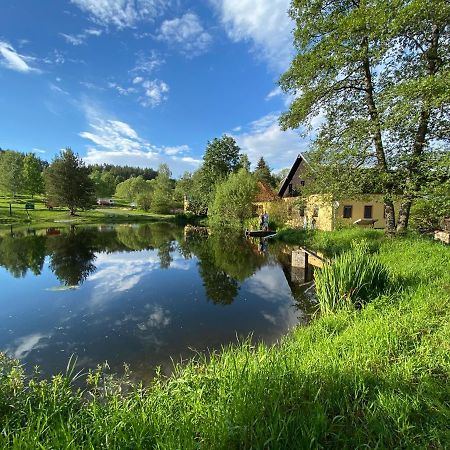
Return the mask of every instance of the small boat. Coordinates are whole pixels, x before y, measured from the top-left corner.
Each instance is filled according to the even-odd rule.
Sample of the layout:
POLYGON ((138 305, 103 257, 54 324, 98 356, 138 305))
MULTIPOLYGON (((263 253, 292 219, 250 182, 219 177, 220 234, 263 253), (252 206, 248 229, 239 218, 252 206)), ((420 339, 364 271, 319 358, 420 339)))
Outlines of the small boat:
POLYGON ((245 236, 248 237, 265 237, 274 236, 276 233, 276 231, 266 230, 268 231, 260 230, 256 230, 254 231, 248 230, 245 231, 245 236))

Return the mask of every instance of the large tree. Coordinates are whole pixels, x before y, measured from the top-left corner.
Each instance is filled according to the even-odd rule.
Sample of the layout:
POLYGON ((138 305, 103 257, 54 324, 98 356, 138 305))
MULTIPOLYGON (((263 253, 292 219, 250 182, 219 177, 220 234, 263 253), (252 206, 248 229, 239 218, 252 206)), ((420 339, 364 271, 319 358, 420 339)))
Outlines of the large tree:
MULTIPOLYGON (((382 186, 388 231, 395 231, 395 216, 393 196, 397 190, 402 192, 402 204, 399 211, 397 231, 402 232, 407 228, 411 204, 421 186, 420 166, 426 152, 432 149, 435 140, 448 140, 450 91, 449 86, 450 3, 444 0, 292 0, 290 14, 297 24, 294 37, 297 53, 289 69, 282 77, 280 82, 283 89, 295 95, 289 111, 281 116, 282 128, 296 128, 301 125, 311 126, 319 114, 324 119, 318 131, 315 147, 327 159, 340 159, 342 167, 376 167, 382 186)), ((347 180, 341 176, 344 185, 347 180)))
POLYGON ((0 153, 0 190, 7 194, 11 195, 13 197, 24 189, 24 180, 23 176, 24 160, 24 155, 18 151, 7 150, 0 153))
POLYGON ((229 176, 227 180, 219 184, 217 188, 214 200, 208 211, 209 221, 213 226, 221 226, 234 228, 240 227, 245 219, 251 218, 253 214, 253 203, 257 190, 256 181, 253 175, 249 173, 246 169, 242 168, 238 173, 234 173, 229 176))
POLYGON ((84 164, 81 158, 69 148, 66 148, 54 159, 52 163, 44 172, 44 176, 46 192, 49 203, 55 205, 68 207, 71 215, 75 215, 76 209, 86 209, 91 208, 95 200, 94 191, 94 185, 92 181, 89 177, 89 170, 84 164))
POLYGON ((24 188, 32 197, 33 195, 43 193, 44 189, 43 170, 43 165, 40 159, 36 157, 34 153, 29 153, 24 157, 23 164, 23 170, 24 188))
POLYGON ((171 180, 171 172, 167 164, 161 164, 158 170, 158 174, 154 182, 154 188, 151 205, 151 210, 156 213, 168 213, 172 207, 173 191, 173 184, 171 180))

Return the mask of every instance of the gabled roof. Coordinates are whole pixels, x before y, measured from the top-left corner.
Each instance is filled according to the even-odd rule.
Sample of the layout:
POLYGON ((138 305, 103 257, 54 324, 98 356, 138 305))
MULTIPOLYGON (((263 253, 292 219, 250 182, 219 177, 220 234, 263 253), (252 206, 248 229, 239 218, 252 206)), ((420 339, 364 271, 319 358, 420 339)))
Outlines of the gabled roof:
POLYGON ((278 198, 276 194, 268 184, 262 181, 258 181, 257 184, 258 188, 258 192, 255 197, 255 201, 258 202, 263 202, 272 201, 278 198))
POLYGON ((291 182, 296 172, 302 161, 307 162, 302 154, 298 154, 298 155, 285 179, 283 180, 280 188, 278 194, 279 197, 283 197, 284 194, 288 186, 291 182))

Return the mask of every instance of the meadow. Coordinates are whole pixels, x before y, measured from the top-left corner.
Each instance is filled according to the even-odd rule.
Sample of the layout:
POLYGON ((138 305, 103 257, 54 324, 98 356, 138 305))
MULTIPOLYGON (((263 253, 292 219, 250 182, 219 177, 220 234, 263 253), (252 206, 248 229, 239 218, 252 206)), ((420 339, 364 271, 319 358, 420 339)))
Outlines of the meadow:
POLYGON ((39 223, 56 222, 78 223, 82 222, 86 223, 136 221, 159 221, 170 220, 176 217, 172 214, 166 215, 149 213, 138 209, 130 208, 128 204, 118 198, 114 207, 102 206, 87 210, 81 210, 77 212, 76 216, 70 216, 68 208, 58 207, 49 210, 44 203, 43 198, 38 196, 34 198, 27 196, 17 196, 13 199, 0 196, 0 225, 33 224, 39 223), (26 210, 24 205, 28 202, 33 203, 35 208, 31 210, 26 210), (12 210, 10 215, 10 201, 12 210))
POLYGON ((0 359, 0 416, 2 420, 0 446, 21 449, 51 448, 190 449, 241 449, 259 448, 282 449, 317 448, 447 448, 450 442, 450 248, 424 237, 386 238, 381 232, 369 230, 345 230, 329 233, 286 230, 278 237, 286 242, 309 246, 331 256, 341 254, 351 248, 351 242, 363 241, 396 281, 395 289, 379 293, 359 308, 336 308, 326 314, 318 314, 309 326, 294 329, 274 346, 254 345, 250 339, 209 355, 201 355, 186 363, 176 365, 173 375, 167 379, 158 373, 146 386, 131 382, 126 375, 120 379, 106 375, 103 368, 91 373, 79 373, 72 359, 66 373, 47 380, 26 377, 20 363, 2 355, 0 359), (76 388, 81 380, 86 383, 86 388, 76 388))

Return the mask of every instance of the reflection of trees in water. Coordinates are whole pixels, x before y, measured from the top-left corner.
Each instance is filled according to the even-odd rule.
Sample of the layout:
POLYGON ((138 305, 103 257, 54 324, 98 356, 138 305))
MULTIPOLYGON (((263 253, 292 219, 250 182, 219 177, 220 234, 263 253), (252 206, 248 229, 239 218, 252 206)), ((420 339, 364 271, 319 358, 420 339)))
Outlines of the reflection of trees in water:
POLYGON ((46 254, 46 236, 27 236, 17 233, 13 236, 9 235, 0 238, 0 265, 5 267, 15 278, 24 277, 29 269, 36 275, 40 274, 42 270, 46 254))
POLYGON ((175 241, 181 241, 183 234, 183 229, 174 225, 166 224, 145 224, 137 227, 131 226, 122 226, 117 228, 117 239, 129 249, 136 250, 149 250, 158 249, 158 256, 160 260, 160 267, 165 269, 169 268, 173 260, 171 253, 175 251, 175 241))
POLYGON ((203 280, 206 294, 209 299, 215 303, 231 304, 239 291, 239 283, 253 275, 262 265, 265 258, 252 250, 252 248, 240 234, 233 234, 227 232, 221 233, 216 232, 208 237, 200 233, 193 232, 188 235, 187 240, 187 246, 191 252, 198 257, 199 272, 203 280))
POLYGON ((48 240, 48 247, 51 257, 50 268, 61 282, 68 286, 73 286, 78 285, 84 282, 90 274, 94 272, 96 268, 94 264, 95 256, 97 230, 88 228, 76 229, 72 228, 68 234, 62 235, 48 240))

